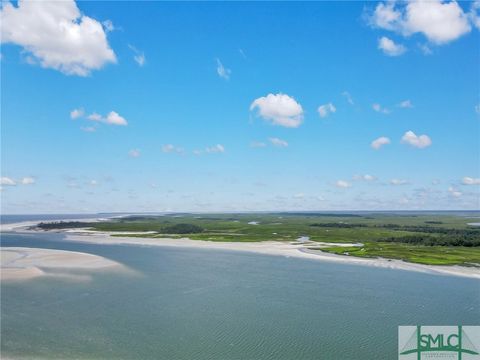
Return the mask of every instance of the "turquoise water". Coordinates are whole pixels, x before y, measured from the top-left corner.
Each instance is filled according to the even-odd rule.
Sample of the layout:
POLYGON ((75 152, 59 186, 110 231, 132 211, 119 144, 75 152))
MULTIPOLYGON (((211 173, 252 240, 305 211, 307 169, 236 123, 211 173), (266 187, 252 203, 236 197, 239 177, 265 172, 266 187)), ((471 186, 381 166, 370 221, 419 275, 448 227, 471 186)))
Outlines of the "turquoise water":
POLYGON ((237 252, 149 247, 95 245, 65 242, 60 234, 2 235, 2 245, 52 248, 88 252, 119 261, 140 273, 136 277, 119 274, 95 274, 89 283, 44 279, 1 286, 1 350, 3 356, 17 358, 80 359, 245 359, 397 359, 397 326, 421 324, 436 325, 456 324, 475 325, 480 323, 480 281, 469 279, 348 265, 237 252))

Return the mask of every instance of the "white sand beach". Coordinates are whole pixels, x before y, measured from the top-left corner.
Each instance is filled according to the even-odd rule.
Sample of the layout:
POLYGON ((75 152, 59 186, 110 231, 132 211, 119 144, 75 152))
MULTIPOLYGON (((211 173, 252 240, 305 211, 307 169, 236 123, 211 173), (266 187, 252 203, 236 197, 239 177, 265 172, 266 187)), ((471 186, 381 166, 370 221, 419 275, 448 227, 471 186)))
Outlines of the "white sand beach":
MULTIPOLYGON (((109 233, 85 234, 74 234, 70 232, 66 236, 66 241, 85 242, 101 244, 118 244, 144 246, 159 246, 187 248, 214 249, 232 251, 240 251, 279 256, 308 259, 320 261, 327 261, 350 264, 414 271, 434 274, 459 276, 480 279, 480 269, 471 267, 453 266, 437 266, 408 263, 400 260, 380 259, 369 259, 350 256, 337 255, 309 249, 307 248, 313 244, 269 241, 261 242, 220 242, 197 240, 192 240, 188 238, 173 239, 167 238, 112 237, 109 233)), ((334 244, 338 246, 354 246, 360 244, 349 244, 325 243, 315 242, 315 247, 330 246, 334 244)))
POLYGON ((1 259, 0 264, 0 279, 3 281, 11 281, 28 280, 40 277, 49 276, 65 278, 71 280, 87 281, 92 278, 87 272, 94 271, 125 271, 128 269, 120 264, 111 260, 98 256, 90 254, 78 252, 58 250, 21 247, 7 247, 0 250, 1 259))
MULTIPOLYGON (((53 232, 61 232, 65 234, 65 240, 70 241, 112 245, 159 246, 185 248, 212 249, 232 251, 240 251, 257 253, 267 255, 283 256, 289 258, 300 258, 321 261, 327 261, 341 263, 420 272, 432 274, 457 276, 480 279, 480 269, 473 267, 427 265, 410 263, 398 260, 378 258, 372 259, 351 256, 339 255, 308 249, 313 246, 317 248, 332 246, 362 246, 358 243, 326 243, 306 241, 298 242, 279 242, 275 241, 253 242, 221 242, 197 240, 192 240, 186 237, 182 238, 162 238, 117 236, 125 234, 121 232, 100 232, 81 229, 69 229, 67 230, 53 230, 53 232)), ((37 232, 28 228, 40 222, 38 221, 21 223, 7 224, 1 227, 0 231, 19 232, 37 232)), ((148 234, 151 232, 135 233, 136 235, 148 234)))

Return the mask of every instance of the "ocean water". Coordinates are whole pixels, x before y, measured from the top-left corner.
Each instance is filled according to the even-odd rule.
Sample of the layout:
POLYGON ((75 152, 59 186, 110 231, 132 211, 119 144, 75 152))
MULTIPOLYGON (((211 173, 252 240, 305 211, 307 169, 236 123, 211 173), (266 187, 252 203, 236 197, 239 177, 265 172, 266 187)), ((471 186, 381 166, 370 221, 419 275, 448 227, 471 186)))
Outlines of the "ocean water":
POLYGON ((1 352, 3 357, 23 359, 331 359, 396 359, 397 325, 436 325, 455 324, 472 325, 480 323, 480 281, 470 279, 348 265, 247 253, 190 249, 82 244, 64 241, 61 234, 2 234, 2 246, 26 246, 80 251, 100 255, 122 263, 137 271, 137 275, 97 273, 90 282, 74 282, 50 278, 1 285, 1 352))

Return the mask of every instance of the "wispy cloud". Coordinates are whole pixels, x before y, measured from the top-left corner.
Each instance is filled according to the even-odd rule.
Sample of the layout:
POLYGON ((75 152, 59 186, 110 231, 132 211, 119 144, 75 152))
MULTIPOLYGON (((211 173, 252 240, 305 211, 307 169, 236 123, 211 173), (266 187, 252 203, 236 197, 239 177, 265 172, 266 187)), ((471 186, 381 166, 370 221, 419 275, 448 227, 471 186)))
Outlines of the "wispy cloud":
POLYGON ((134 46, 129 44, 128 47, 132 50, 134 54, 133 58, 136 63, 141 67, 143 67, 144 66, 146 62, 146 58, 144 52, 139 50, 134 46))
POLYGON ((231 74, 231 70, 224 67, 224 66, 218 57, 217 59, 216 57, 217 69, 217 74, 222 78, 226 80, 229 80, 231 74))
POLYGON ((165 144, 163 145, 162 146, 162 152, 165 153, 173 153, 180 154, 184 153, 184 149, 180 147, 176 146, 172 144, 165 144))
POLYGON ((391 143, 390 139, 387 137, 383 136, 376 139, 371 142, 371 147, 376 150, 380 149, 383 146, 391 143))
POLYGON ((136 158, 140 157, 141 153, 142 152, 138 149, 133 149, 129 151, 128 155, 131 157, 136 158))
POLYGON ((269 141, 271 142, 271 144, 277 147, 288 147, 288 142, 284 140, 274 137, 270 138, 269 137, 269 141))
POLYGON ((335 182, 335 186, 339 188, 348 188, 352 186, 351 183, 345 180, 338 180, 335 182))
POLYGON ((329 114, 334 113, 336 112, 336 108, 331 102, 323 105, 320 105, 317 110, 319 114, 320 117, 323 118, 327 117, 329 114))

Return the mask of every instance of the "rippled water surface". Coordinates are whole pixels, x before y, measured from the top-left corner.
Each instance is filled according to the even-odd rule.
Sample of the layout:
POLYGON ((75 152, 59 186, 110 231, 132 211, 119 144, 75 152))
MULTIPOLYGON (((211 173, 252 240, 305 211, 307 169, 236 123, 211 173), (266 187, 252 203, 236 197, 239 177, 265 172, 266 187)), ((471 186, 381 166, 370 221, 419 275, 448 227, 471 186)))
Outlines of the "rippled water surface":
POLYGON ((118 274, 95 274, 91 282, 69 282, 64 280, 42 279, 16 284, 1 284, 1 348, 3 356, 16 358, 155 359, 396 359, 397 325, 480 324, 480 281, 469 279, 348 265, 237 252, 149 247, 89 245, 63 241, 61 234, 19 235, 2 235, 2 245, 54 248, 92 253, 118 261, 137 271, 137 276, 118 274))

